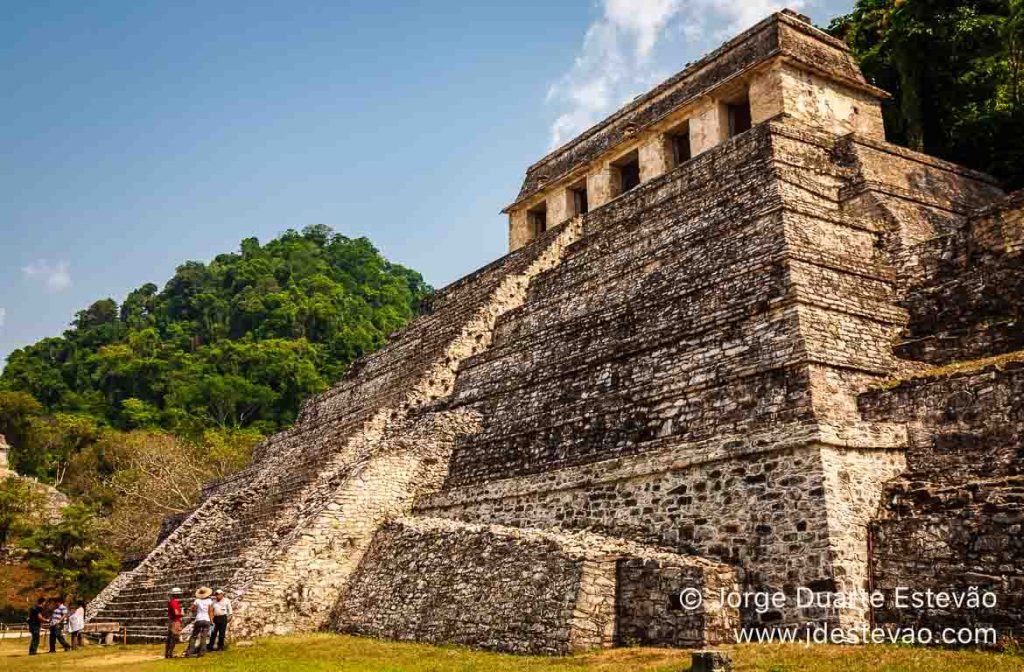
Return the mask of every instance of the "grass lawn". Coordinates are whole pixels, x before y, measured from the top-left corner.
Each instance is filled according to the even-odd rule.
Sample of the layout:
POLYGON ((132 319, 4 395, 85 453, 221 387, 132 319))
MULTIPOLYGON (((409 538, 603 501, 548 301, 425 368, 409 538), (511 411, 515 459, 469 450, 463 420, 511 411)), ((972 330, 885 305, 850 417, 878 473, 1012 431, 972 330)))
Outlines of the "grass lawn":
MULTIPOLYGON (((394 643, 337 635, 319 634, 257 641, 251 646, 235 647, 225 653, 213 653, 202 659, 165 661, 160 646, 89 647, 82 652, 50 654, 43 653, 31 659, 26 655, 28 639, 0 641, 0 670, 93 670, 99 672, 149 672, 172 669, 190 670, 320 672, 417 672, 440 671, 469 672, 574 672, 578 671, 617 672, 682 672, 689 669, 689 652, 681 650, 624 648, 565 658, 522 657, 416 644, 394 643)), ((1007 654, 944 651, 904 647, 878 646, 851 647, 784 645, 749 645, 731 648, 736 672, 1024 672, 1024 657, 1007 654)))

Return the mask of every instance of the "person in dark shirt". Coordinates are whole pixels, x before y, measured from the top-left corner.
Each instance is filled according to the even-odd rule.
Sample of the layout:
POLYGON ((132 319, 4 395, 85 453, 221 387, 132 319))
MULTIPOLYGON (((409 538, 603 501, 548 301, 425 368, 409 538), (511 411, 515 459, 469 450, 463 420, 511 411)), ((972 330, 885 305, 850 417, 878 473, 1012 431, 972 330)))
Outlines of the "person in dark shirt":
POLYGON ((36 655, 38 650, 42 625, 48 621, 44 612, 45 598, 40 597, 35 604, 31 607, 27 620, 31 638, 29 650, 29 655, 36 655))

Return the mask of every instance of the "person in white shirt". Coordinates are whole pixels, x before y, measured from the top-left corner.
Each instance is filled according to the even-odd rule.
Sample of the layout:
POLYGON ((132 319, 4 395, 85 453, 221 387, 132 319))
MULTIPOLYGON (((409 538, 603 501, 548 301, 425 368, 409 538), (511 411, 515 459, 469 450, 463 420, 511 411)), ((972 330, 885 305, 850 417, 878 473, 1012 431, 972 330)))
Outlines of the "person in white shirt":
POLYGON ((208 650, 224 650, 227 625, 231 618, 232 614, 232 607, 230 599, 226 597, 223 590, 219 589, 214 592, 214 599, 212 603, 213 625, 213 631, 211 635, 208 650))
POLYGON ((200 657, 204 654, 207 643, 207 639, 213 616, 212 601, 210 597, 212 590, 208 587, 199 587, 195 594, 196 598, 189 611, 195 616, 192 625, 192 631, 185 657, 200 657))
POLYGON ((72 650, 82 648, 83 644, 83 635, 85 624, 85 609, 86 603, 82 600, 78 600, 75 609, 68 618, 68 630, 70 637, 72 650))

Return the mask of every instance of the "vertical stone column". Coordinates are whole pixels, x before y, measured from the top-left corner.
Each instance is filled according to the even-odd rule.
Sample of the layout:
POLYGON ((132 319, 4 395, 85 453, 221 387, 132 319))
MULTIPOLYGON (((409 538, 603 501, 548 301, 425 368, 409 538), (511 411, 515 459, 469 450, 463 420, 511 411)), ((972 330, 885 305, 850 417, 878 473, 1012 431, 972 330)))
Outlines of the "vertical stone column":
POLYGON ((509 212, 509 252, 514 251, 524 246, 531 238, 532 232, 529 225, 527 213, 525 206, 509 212))
POLYGON ((610 201, 615 196, 615 176, 613 168, 610 164, 604 163, 596 171, 588 175, 587 179, 588 199, 590 208, 594 209, 610 201))
POLYGON ((750 83, 748 92, 752 124, 757 124, 784 112, 784 102, 782 78, 779 65, 775 64, 753 76, 750 83))
POLYGON ((717 145, 728 137, 728 113, 725 105, 710 97, 703 100, 689 123, 689 132, 691 151, 693 157, 717 145))
POLYGON ((663 134, 658 133, 651 137, 639 147, 640 181, 644 183, 669 171, 671 167, 671 153, 666 138, 663 134))
POLYGON ((547 220, 549 228, 558 225, 574 216, 574 205, 571 193, 567 188, 560 188, 548 196, 546 201, 547 207, 547 220))

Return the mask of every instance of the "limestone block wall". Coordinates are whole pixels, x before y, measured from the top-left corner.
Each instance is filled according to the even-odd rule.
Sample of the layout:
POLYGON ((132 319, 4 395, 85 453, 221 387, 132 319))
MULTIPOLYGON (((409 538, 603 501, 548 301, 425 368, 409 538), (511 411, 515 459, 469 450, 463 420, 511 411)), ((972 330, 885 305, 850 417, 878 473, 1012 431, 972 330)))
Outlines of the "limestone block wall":
POLYGON ((735 589, 735 576, 732 568, 697 558, 680 556, 586 533, 573 534, 477 525, 431 518, 401 518, 381 529, 337 608, 334 624, 340 631, 386 638, 460 644, 519 653, 560 654, 614 645, 622 637, 642 633, 651 644, 696 646, 726 640, 739 621, 735 612, 718 603, 719 589, 735 589), (670 595, 686 588, 697 588, 708 598, 703 608, 692 612, 667 613, 670 595))
MULTIPOLYGON (((737 563, 746 586, 767 589, 803 585, 826 591, 841 583, 863 588, 868 580, 866 527, 883 484, 901 470, 905 430, 896 423, 864 421, 857 411, 856 394, 899 369, 890 345, 907 317, 895 304, 895 276, 882 245, 887 222, 842 209, 843 190, 858 178, 856 168, 837 160, 837 138, 785 117, 753 128, 584 217, 585 235, 559 267, 532 286, 527 302, 498 321, 493 348, 468 360, 456 383, 452 405, 475 409, 483 420, 481 432, 458 440, 444 491, 421 499, 417 510, 432 515, 485 523, 585 528, 737 563)), ((863 620, 864 613, 825 614, 788 608, 773 615, 746 614, 748 619, 800 622, 813 618, 863 620)))
POLYGON ((175 584, 189 591, 202 584, 223 587, 236 604, 235 635, 246 635, 314 629, 325 624, 330 607, 382 520, 406 510, 414 496, 440 483, 456 434, 477 429, 473 413, 433 408, 449 393, 463 359, 488 347, 496 317, 522 303, 531 279, 558 264, 566 247, 578 234, 578 223, 571 222, 553 230, 525 248, 444 289, 433 303, 433 312, 412 322, 384 349, 356 365, 338 386, 307 403, 296 426, 258 446, 252 465, 230 481, 208 488, 206 500, 133 571, 121 575, 90 604, 88 616, 125 622, 132 638, 162 637, 165 593, 175 584), (272 619, 264 618, 268 607, 277 615, 272 619))
POLYGON ((996 627, 1001 636, 1024 634, 1024 533, 1024 361, 985 364, 985 360, 973 366, 965 365, 960 370, 923 375, 864 395, 860 403, 866 416, 902 419, 909 424, 908 471, 886 486, 877 519, 872 526, 874 586, 890 594, 897 588, 943 592, 966 591, 972 587, 993 591, 997 597, 995 609, 928 608, 911 610, 894 608, 892 604, 874 614, 878 622, 931 627, 996 627))
POLYGON ((914 271, 907 274, 907 284, 902 300, 911 317, 895 351, 902 357, 938 364, 1001 354, 1024 349, 1024 259, 1020 221, 1024 220, 1024 192, 1019 192, 966 219, 953 231, 906 248, 901 255, 900 264, 914 271))

